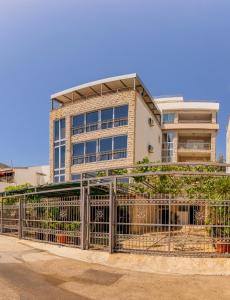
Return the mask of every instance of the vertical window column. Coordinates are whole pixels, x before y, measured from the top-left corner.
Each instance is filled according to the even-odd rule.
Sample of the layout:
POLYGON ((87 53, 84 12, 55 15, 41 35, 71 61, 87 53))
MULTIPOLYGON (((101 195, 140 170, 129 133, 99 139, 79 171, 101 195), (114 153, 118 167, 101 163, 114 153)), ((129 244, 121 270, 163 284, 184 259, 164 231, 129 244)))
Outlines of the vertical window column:
POLYGON ((65 163, 66 143, 66 132, 65 134, 66 124, 64 117, 63 119, 57 120, 54 121, 54 182, 64 182, 65 180, 65 163))

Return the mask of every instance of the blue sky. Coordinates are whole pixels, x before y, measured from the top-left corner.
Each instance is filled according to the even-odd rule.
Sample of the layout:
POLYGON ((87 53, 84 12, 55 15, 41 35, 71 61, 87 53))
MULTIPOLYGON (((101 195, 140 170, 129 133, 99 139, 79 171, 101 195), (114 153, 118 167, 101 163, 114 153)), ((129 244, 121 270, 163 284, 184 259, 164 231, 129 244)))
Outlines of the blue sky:
POLYGON ((227 0, 111 0, 0 0, 0 120, 1 126, 0 161, 18 166, 44 164, 48 163, 49 142, 49 131, 48 124, 50 104, 49 99, 52 93, 89 81, 122 74, 137 72, 153 95, 183 95, 187 99, 215 100, 220 102, 219 120, 221 128, 218 139, 218 153, 225 153, 225 136, 227 120, 230 113, 230 0, 227 0))

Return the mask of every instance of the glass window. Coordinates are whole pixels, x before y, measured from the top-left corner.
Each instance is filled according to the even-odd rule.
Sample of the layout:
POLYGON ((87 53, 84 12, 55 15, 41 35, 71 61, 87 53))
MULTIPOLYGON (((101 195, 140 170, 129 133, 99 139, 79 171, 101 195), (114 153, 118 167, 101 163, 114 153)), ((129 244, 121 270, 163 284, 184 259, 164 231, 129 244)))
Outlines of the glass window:
POLYGON ((85 161, 87 163, 91 162, 95 162, 96 160, 97 144, 97 142, 95 141, 88 141, 90 142, 86 142, 85 147, 86 151, 85 149, 86 156, 85 161))
POLYGON ((61 166, 59 167, 64 168, 65 168, 65 146, 61 146, 60 148, 61 154, 60 152, 61 156, 61 166))
POLYGON ((86 130, 87 132, 97 130, 98 128, 98 111, 94 112, 91 112, 86 114, 86 130))
POLYGON ((110 109, 105 109, 101 111, 101 128, 104 129, 108 128, 112 128, 113 124, 113 108, 108 108, 110 109))
POLYGON ((114 137, 114 144, 113 148, 114 152, 113 158, 115 159, 126 158, 127 156, 127 136, 116 136, 118 137, 114 137))
POLYGON ((61 119, 60 122, 60 139, 65 139, 65 119, 61 119))
POLYGON ((59 182, 59 176, 55 176, 54 178, 54 182, 57 183, 59 182))
POLYGON ((84 163, 84 154, 85 144, 83 143, 79 143, 77 144, 73 144, 73 164, 80 164, 84 163))
POLYGON ((64 182, 65 180, 65 176, 63 175, 61 176, 60 177, 60 182, 64 182))
POLYGON ((57 169, 59 168, 59 148, 55 148, 54 153, 54 168, 57 169))
POLYGON ((107 138, 105 139, 101 139, 100 142, 100 160, 111 160, 112 158, 112 138, 107 138))
POLYGON ((128 124, 128 105, 124 105, 124 106, 115 107, 114 110, 114 125, 115 127, 119 126, 123 126, 128 124))
POLYGON ((169 142, 173 142, 174 134, 173 132, 168 132, 167 135, 167 141, 169 142))
POLYGON ((81 179, 81 175, 79 174, 72 174, 71 177, 72 181, 79 181, 81 179))
POLYGON ((54 181, 56 182, 65 181, 65 129, 66 125, 65 122, 65 118, 63 118, 58 120, 54 121, 54 181))
POLYGON ((59 140, 59 120, 55 121, 54 122, 54 139, 55 141, 59 140))
POLYGON ((73 155, 76 156, 84 155, 84 143, 77 143, 79 144, 74 144, 73 147, 73 155))
POLYGON ((74 116, 72 120, 73 130, 73 134, 79 134, 84 132, 85 131, 84 129, 85 115, 83 114, 75 116, 74 116))
POLYGON ((114 150, 127 149, 127 136, 116 136, 118 137, 114 137, 114 150))
POLYGON ((173 113, 166 113, 168 114, 163 114, 163 123, 174 123, 175 114, 173 113))

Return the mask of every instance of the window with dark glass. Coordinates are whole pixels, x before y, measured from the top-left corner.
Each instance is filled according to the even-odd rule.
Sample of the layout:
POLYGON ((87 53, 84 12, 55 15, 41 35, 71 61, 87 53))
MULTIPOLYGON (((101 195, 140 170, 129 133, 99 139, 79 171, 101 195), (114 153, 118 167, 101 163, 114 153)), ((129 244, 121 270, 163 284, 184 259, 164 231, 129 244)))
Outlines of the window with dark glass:
POLYGON ((61 141, 63 139, 65 139, 65 119, 61 119, 60 122, 60 137, 61 141))
POLYGON ((60 124, 59 120, 55 120, 57 121, 54 121, 54 139, 55 141, 59 140, 59 124, 60 124))
POLYGON ((175 115, 174 113, 167 113, 163 114, 163 123, 174 123, 175 115))
POLYGON ((102 129, 111 128, 113 127, 113 108, 109 108, 107 109, 101 110, 101 127, 102 129))
POLYGON ((58 147, 54 149, 54 169, 59 169, 60 165, 59 167, 59 147, 58 147))
POLYGON ((114 152, 113 158, 115 159, 126 158, 127 156, 127 136, 116 136, 118 137, 114 137, 114 144, 113 148, 114 152))
POLYGON ((78 144, 73 144, 73 164, 80 164, 84 163, 84 159, 85 145, 84 143, 76 143, 78 144))
POLYGON ((85 130, 85 115, 83 114, 79 114, 81 115, 74 116, 72 120, 73 130, 73 134, 79 134, 84 132, 85 130))
POLYGON ((96 160, 97 144, 97 142, 95 141, 89 141, 85 143, 85 155, 86 153, 85 159, 85 163, 95 162, 96 160))
POLYGON ((60 168, 65 168, 65 145, 63 146, 61 146, 60 149, 61 158, 60 163, 60 168))
POLYGON ((86 142, 73 144, 73 152, 72 150, 73 158, 72 163, 75 164, 91 163, 92 162, 116 159, 121 159, 127 157, 127 135, 121 135, 123 136, 118 136, 89 141, 86 142))
POLYGON ((173 145, 174 133, 172 132, 167 132, 169 133, 164 133, 162 137, 163 138, 162 145, 162 161, 165 162, 172 162, 173 158, 173 145))
POLYGON ((65 132, 66 126, 64 117, 63 119, 55 120, 54 123, 54 182, 61 182, 65 181, 65 132))
POLYGON ((80 181, 81 177, 81 175, 79 174, 72 174, 71 177, 72 181, 80 181))
POLYGON ((73 116, 72 121, 72 134, 74 135, 97 130, 101 129, 105 129, 115 127, 121 126, 128 125, 128 105, 122 105, 124 106, 112 107, 101 110, 73 116))
POLYGON ((98 111, 94 111, 96 112, 90 112, 86 114, 86 130, 87 132, 97 130, 98 128, 98 111))
POLYGON ((128 105, 122 105, 124 106, 114 107, 114 125, 115 127, 120 126, 127 125, 128 123, 128 105))
POLYGON ((100 153, 100 160, 111 160, 112 158, 112 138, 103 138, 105 139, 100 139, 99 143, 100 153))

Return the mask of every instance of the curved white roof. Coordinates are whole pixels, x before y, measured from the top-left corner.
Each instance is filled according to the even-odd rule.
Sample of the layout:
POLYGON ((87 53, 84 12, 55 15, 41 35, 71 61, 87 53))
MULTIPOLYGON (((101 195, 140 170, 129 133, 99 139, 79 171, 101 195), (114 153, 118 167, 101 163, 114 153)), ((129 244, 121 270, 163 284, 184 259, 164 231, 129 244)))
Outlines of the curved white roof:
POLYGON ((96 96, 100 96, 105 93, 121 91, 127 89, 134 89, 138 91, 142 96, 149 108, 158 119, 160 119, 160 113, 157 107, 153 101, 150 93, 143 83, 139 76, 135 73, 131 73, 133 74, 128 74, 119 76, 111 77, 79 85, 62 91, 51 95, 51 99, 54 99, 63 104, 67 104, 84 98, 86 99, 90 97, 96 96))

